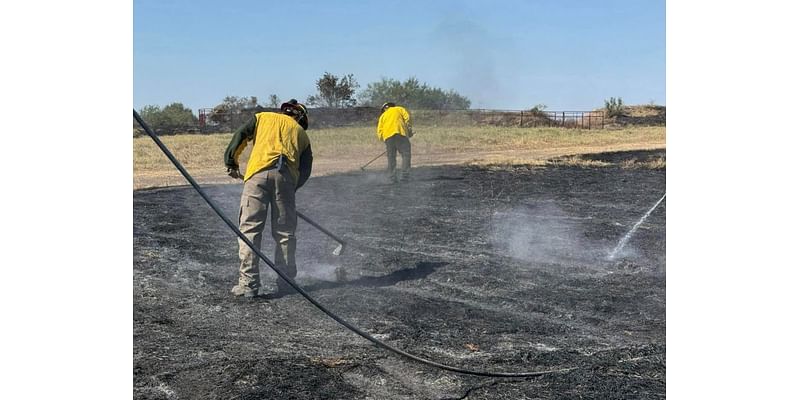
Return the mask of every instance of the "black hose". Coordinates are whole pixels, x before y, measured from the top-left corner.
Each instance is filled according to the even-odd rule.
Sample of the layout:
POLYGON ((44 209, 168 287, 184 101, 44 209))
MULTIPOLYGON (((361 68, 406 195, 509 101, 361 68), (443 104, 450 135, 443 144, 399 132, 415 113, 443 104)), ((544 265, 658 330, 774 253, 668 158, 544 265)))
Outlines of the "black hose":
POLYGON ((230 221, 219 208, 206 194, 181 164, 159 139, 134 109, 133 116, 140 125, 198 193, 238 237, 249 247, 271 268, 285 281, 307 300, 331 318, 355 333, 378 346, 402 356, 430 366, 454 372, 472 375, 492 377, 509 377, 513 378, 541 376, 547 374, 572 371, 577 368, 569 368, 532 372, 495 372, 470 370, 439 363, 409 353, 384 343, 371 335, 347 322, 329 310, 312 297, 279 269, 230 221))

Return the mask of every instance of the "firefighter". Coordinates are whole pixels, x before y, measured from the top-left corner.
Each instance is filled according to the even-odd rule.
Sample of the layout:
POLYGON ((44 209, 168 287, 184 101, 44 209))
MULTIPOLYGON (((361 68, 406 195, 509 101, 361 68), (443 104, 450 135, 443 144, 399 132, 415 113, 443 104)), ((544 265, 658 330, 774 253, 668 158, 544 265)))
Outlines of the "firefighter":
POLYGON ((409 178, 411 158, 411 147, 409 138, 413 136, 412 124, 410 115, 406 109, 391 102, 386 102, 381 108, 382 113, 379 119, 377 129, 377 137, 384 142, 386 146, 386 152, 388 160, 388 178, 391 183, 396 183, 398 180, 396 172, 396 153, 399 152, 402 159, 402 164, 400 170, 400 181, 407 181, 409 178))
MULTIPOLYGON (((259 112, 235 132, 224 154, 224 160, 229 176, 244 180, 239 213, 239 223, 241 232, 260 250, 262 237, 269 208, 272 236, 276 243, 274 258, 276 267, 294 280, 297 273, 295 258, 297 218, 295 208, 295 192, 306 183, 311 173, 313 159, 310 141, 306 133, 308 122, 306 107, 294 99, 281 105, 281 112, 259 112), (239 171, 239 157, 250 141, 253 145, 244 176, 239 171)), ((239 238, 239 253, 240 263, 238 284, 231 289, 235 296, 253 297, 258 295, 261 284, 259 269, 259 257, 239 238)), ((291 292, 291 286, 278 277, 277 283, 278 293, 291 292)))

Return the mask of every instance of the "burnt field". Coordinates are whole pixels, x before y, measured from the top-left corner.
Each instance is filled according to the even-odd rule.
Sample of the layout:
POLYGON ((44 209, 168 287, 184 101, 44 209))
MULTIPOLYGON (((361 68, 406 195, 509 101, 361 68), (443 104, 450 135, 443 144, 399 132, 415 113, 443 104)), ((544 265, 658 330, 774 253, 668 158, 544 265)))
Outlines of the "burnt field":
MULTIPOLYGON (((439 370, 386 352, 334 322, 298 294, 237 300, 229 293, 238 276, 237 238, 190 186, 134 192, 133 341, 134 398, 141 399, 368 399, 440 399, 661 398, 666 396, 666 225, 666 202, 655 209, 613 261, 606 258, 622 237, 666 191, 665 169, 621 168, 622 163, 665 155, 663 151, 596 154, 589 158, 608 162, 609 166, 486 167, 454 166, 414 168, 409 184, 385 185, 377 170, 313 178, 298 192, 298 210, 349 242, 339 257, 330 254, 337 244, 302 220, 298 220, 297 243, 298 284, 338 315, 389 344, 434 361, 469 369, 514 372, 575 368, 568 371, 521 379, 478 377, 439 370), (334 273, 340 266, 347 274, 334 273)), ((236 222, 241 184, 206 186, 208 194, 236 222)), ((267 294, 274 288, 275 275, 262 263, 262 278, 267 294)), ((267 230, 262 250, 271 257, 274 244, 267 230)))

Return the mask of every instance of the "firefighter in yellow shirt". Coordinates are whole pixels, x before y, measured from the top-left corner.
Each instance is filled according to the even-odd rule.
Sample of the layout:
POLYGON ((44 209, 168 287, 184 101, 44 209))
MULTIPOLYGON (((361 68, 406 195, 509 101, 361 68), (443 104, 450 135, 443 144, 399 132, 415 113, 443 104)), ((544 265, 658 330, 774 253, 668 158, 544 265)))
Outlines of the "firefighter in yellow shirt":
MULTIPOLYGON (((307 180, 311 173, 313 158, 309 139, 305 131, 309 125, 305 106, 293 100, 281 105, 281 112, 259 112, 235 132, 224 154, 225 164, 231 177, 244 180, 239 215, 240 230, 260 251, 262 235, 266 222, 268 208, 270 212, 272 236, 276 243, 274 260, 276 267, 293 279, 297 273, 295 258, 297 218, 295 208, 295 193, 307 180), (238 159, 249 142, 253 145, 244 175, 240 175, 238 159)), ((240 238, 239 243, 240 271, 238 283, 231 291, 236 296, 252 297, 257 295, 261 286, 258 257, 240 238)), ((289 292, 292 288, 279 277, 277 283, 278 293, 289 292)))
POLYGON ((377 132, 378 138, 384 142, 386 146, 386 152, 388 160, 388 177, 391 183, 397 183, 396 166, 396 152, 400 153, 402 160, 400 171, 400 181, 407 181, 409 178, 411 159, 411 147, 409 138, 413 136, 412 124, 410 115, 406 109, 391 102, 387 102, 381 107, 382 113, 378 121, 377 132))

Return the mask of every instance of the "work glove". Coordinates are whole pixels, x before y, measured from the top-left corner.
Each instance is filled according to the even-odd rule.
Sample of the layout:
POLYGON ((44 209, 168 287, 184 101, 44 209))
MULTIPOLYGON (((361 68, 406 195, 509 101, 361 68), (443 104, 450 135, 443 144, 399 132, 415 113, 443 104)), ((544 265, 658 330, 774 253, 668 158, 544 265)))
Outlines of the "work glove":
POLYGON ((407 134, 409 138, 413 137, 414 133, 413 130, 409 129, 407 132, 407 134))
POLYGON ((243 175, 241 175, 238 168, 228 168, 227 170, 227 174, 231 177, 235 179, 243 179, 243 175))

